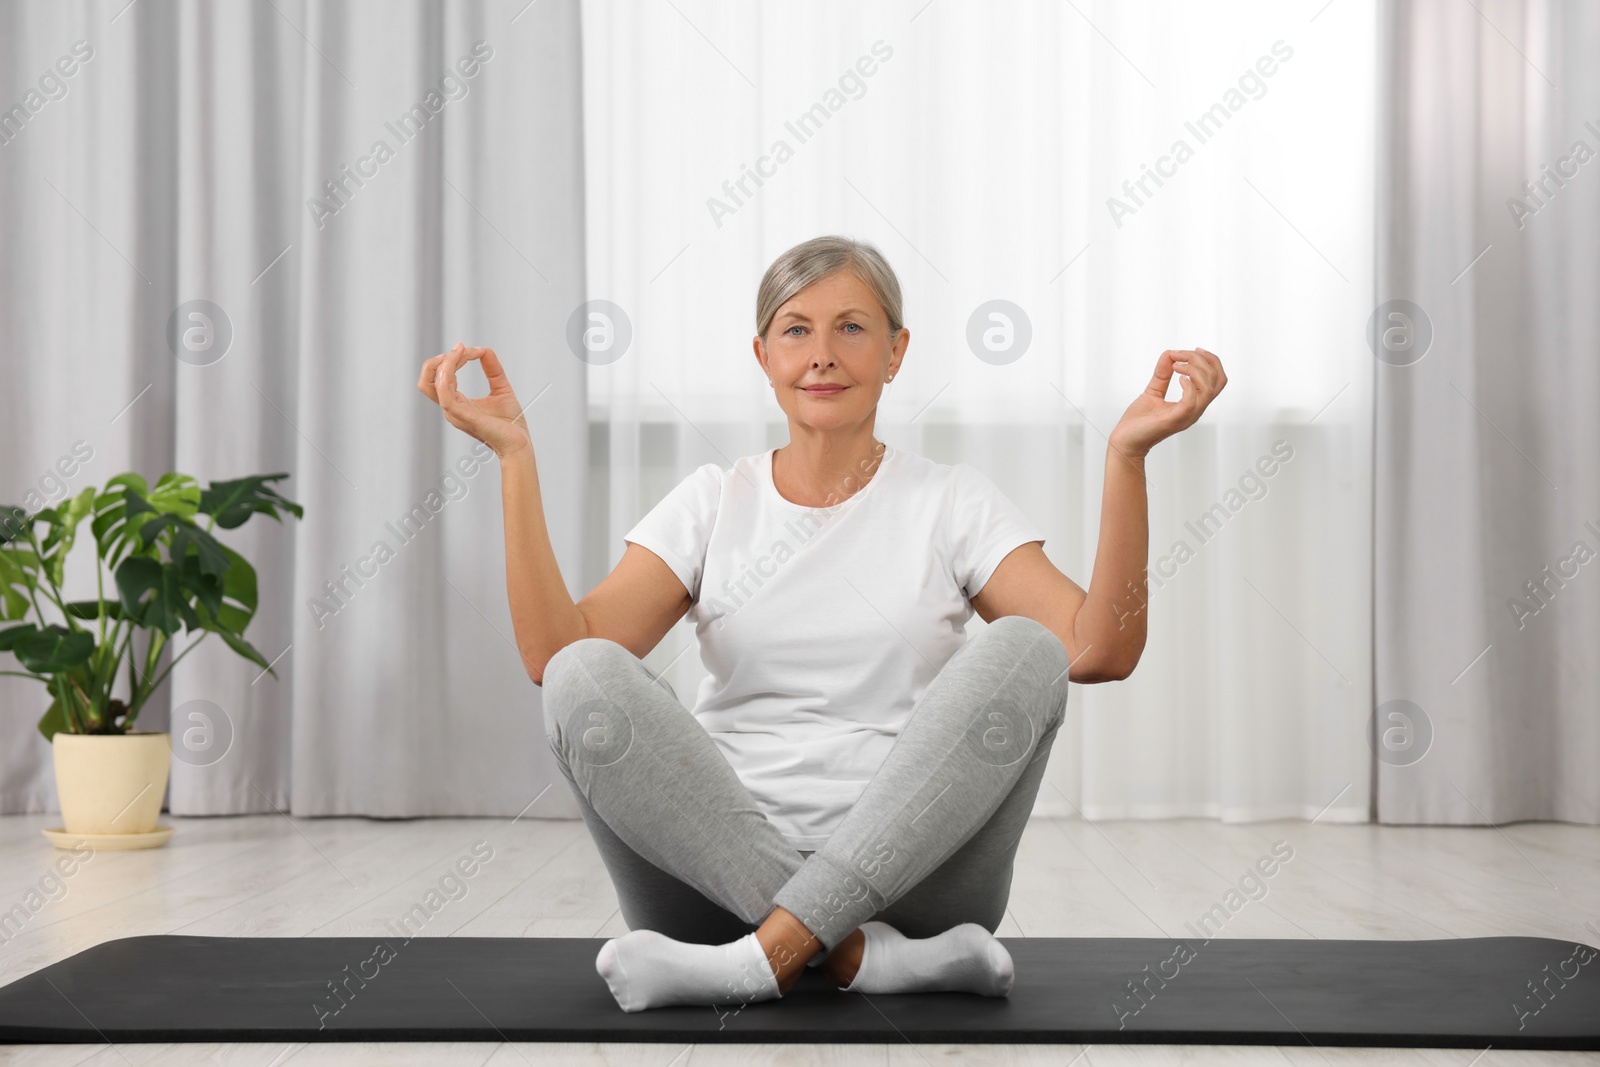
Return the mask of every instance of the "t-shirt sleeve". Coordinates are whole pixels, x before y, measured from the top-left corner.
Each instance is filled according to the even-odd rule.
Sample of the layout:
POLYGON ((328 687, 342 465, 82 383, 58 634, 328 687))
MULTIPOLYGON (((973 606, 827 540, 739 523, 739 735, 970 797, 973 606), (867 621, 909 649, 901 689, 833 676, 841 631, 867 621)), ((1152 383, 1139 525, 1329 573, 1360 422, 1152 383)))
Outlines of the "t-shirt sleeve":
POLYGON ((638 544, 659 556, 680 580, 694 601, 699 601, 701 575, 721 493, 722 471, 715 463, 708 463, 691 472, 624 535, 624 541, 638 544))
POLYGON ((1043 532, 982 472, 964 462, 955 464, 947 527, 953 573, 958 586, 969 599, 980 591, 1006 556, 1019 545, 1045 540, 1043 532))

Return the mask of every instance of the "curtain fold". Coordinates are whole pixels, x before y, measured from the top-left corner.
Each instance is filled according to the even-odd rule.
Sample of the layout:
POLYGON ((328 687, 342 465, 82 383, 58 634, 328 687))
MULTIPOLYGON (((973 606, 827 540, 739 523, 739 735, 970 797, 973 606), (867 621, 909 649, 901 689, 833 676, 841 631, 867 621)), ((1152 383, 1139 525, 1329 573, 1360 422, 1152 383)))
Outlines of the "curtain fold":
MULTIPOLYGON (((220 537, 257 566, 262 605, 246 636, 275 664, 272 678, 212 639, 176 667, 140 723, 177 732, 169 805, 178 814, 576 815, 544 740, 538 693, 520 667, 506 603, 498 469, 415 388, 422 362, 458 340, 495 347, 529 412, 551 534, 565 573, 580 573, 587 445, 584 364, 557 343, 584 290, 579 16, 575 2, 137 4, 110 2, 0 7, 0 41, 18 98, 81 40, 93 54, 0 145, 0 320, 9 388, 0 391, 5 500, 57 492, 50 471, 80 440, 93 456, 61 490, 73 493, 129 468, 152 479, 173 468, 207 480, 287 470, 279 489, 307 510, 281 527, 261 517, 220 537), (169 320, 200 309, 218 330, 213 348, 196 351, 168 345, 169 320), (199 754, 182 750, 182 731, 199 728, 227 738, 199 754)), ((48 746, 32 727, 47 702, 36 682, 0 678, 0 812, 54 808, 48 746)), ((87 548, 77 548, 68 593, 95 595, 87 548)), ((466 393, 486 389, 475 367, 460 376, 466 393)))
POLYGON ((1594 654, 1600 640, 1600 427, 1593 414, 1600 403, 1600 310, 1594 298, 1600 287, 1600 73, 1592 60, 1600 37, 1600 8, 1580 0, 1490 0, 1479 5, 1386 3, 1382 44, 1385 108, 1378 271, 1380 301, 1407 301, 1377 378, 1375 653, 1379 725, 1393 743, 1378 750, 1377 814, 1383 822, 1480 824, 1536 819, 1599 823, 1600 681, 1594 654))
MULTIPOLYGON (((1085 587, 1096 547, 1106 434, 1149 377, 1162 349, 1204 346, 1222 355, 1231 383, 1203 422, 1152 453, 1150 637, 1139 671, 1125 683, 1075 689, 1037 811, 1064 816, 1368 819, 1370 807, 1372 359, 1363 336, 1373 296, 1375 4, 1015 3, 773 6, 707 2, 644 6, 584 2, 590 293, 631 326, 631 342, 589 366, 596 510, 584 584, 596 582, 623 553, 622 534, 688 471, 783 444, 788 428, 750 352, 755 290, 770 260, 802 239, 833 231, 871 240, 887 255, 904 286, 912 345, 878 412, 877 435, 935 460, 977 465, 1048 532, 1046 554, 1085 587)), ((690 704, 703 673, 689 627, 680 623, 648 660, 690 704)))

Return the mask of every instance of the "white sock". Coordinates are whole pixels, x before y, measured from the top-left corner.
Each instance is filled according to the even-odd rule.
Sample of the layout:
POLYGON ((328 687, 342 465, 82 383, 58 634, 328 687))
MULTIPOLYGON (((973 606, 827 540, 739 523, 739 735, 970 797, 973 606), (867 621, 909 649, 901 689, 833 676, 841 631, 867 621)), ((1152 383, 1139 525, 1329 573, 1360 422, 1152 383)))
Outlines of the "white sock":
POLYGON ((1008 951, 989 931, 974 922, 960 925, 929 939, 909 939, 888 924, 870 921, 860 927, 866 940, 859 970, 846 991, 869 993, 968 992, 997 997, 1009 995, 1014 979, 1014 964, 1008 951))
POLYGON ((780 997, 776 978, 754 933, 724 945, 703 945, 680 942, 651 930, 638 930, 606 942, 596 958, 596 968, 621 1008, 628 1013, 666 1005, 747 1003, 780 997))

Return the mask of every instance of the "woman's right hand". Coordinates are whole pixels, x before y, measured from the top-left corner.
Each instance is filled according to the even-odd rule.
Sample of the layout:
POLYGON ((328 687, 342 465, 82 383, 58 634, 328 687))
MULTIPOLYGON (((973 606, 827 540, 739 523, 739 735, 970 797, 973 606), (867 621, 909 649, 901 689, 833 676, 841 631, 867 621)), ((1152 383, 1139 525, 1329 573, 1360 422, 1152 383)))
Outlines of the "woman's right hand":
POLYGON ((438 404, 451 424, 489 446, 501 460, 531 446, 531 436, 516 397, 502 366, 493 350, 485 347, 467 347, 458 342, 451 351, 434 357, 424 363, 418 385, 419 391, 438 404), (467 397, 457 388, 456 371, 466 361, 479 360, 489 385, 489 394, 478 398, 467 397))

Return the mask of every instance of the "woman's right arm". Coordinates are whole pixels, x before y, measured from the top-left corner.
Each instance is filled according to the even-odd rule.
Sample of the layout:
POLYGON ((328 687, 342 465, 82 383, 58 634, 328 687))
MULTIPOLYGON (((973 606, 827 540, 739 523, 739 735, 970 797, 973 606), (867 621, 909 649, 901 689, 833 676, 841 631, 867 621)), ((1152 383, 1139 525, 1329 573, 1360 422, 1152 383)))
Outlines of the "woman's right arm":
POLYGON ((516 397, 493 350, 458 346, 424 363, 419 389, 438 403, 451 424, 489 445, 500 459, 508 599, 519 652, 528 677, 541 686, 546 664, 562 647, 589 636, 613 639, 642 659, 689 608, 691 600, 681 581, 658 556, 631 542, 615 569, 579 602, 574 603, 561 574, 548 533, 531 439, 516 397), (483 398, 466 398, 456 387, 455 372, 462 363, 479 359, 491 391, 483 398))
POLYGON ((535 684, 541 684, 544 667, 557 650, 591 635, 585 617, 570 596, 556 560, 546 524, 531 444, 500 459, 508 597, 514 630, 524 668, 535 684))
POLYGON ((542 685, 543 670, 553 654, 567 645, 587 637, 605 637, 622 645, 642 660, 691 606, 687 589, 663 560, 642 546, 629 543, 619 564, 586 596, 575 605, 560 574, 544 518, 532 447, 501 459, 508 592, 513 623, 525 669, 534 683, 542 685))

